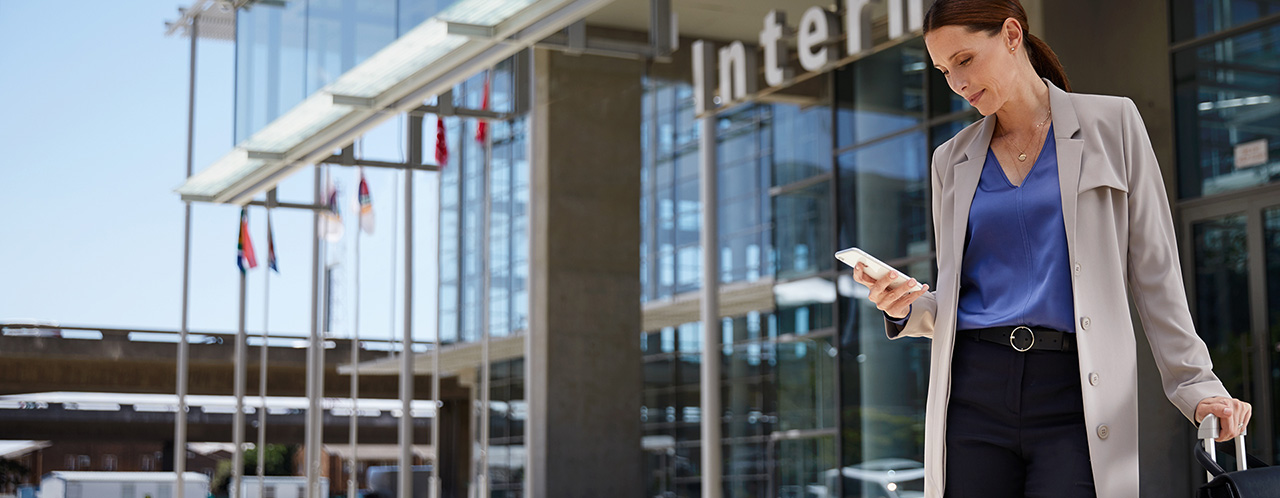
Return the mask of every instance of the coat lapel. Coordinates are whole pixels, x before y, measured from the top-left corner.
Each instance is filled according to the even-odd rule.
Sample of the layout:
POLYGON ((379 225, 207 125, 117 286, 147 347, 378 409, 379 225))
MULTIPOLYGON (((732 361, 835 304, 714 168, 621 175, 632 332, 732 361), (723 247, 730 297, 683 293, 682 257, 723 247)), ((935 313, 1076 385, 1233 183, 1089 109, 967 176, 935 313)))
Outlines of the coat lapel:
POLYGON ((970 209, 982 171, 995 126, 995 116, 988 116, 983 119, 982 126, 975 138, 966 146, 964 158, 954 166, 954 178, 955 192, 952 212, 955 217, 953 226, 953 254, 958 255, 955 261, 957 274, 960 270, 970 209))
POLYGON ((1076 214, 1078 187, 1080 181, 1083 140, 1077 137, 1080 128, 1076 113, 1069 94, 1045 79, 1045 83, 1049 88, 1057 153, 1060 194, 1069 254, 1073 262, 1075 257, 1076 214))

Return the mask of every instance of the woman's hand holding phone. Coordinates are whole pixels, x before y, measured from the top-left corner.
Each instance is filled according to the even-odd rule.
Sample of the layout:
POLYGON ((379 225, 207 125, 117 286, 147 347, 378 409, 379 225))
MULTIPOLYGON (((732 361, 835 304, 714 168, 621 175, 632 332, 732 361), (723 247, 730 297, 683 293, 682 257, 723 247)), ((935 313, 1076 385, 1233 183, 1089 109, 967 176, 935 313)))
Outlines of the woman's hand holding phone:
POLYGON ((859 262, 854 269, 854 280, 868 287, 870 291, 869 298, 877 307, 891 317, 899 319, 905 317, 909 314, 911 304, 930 289, 927 283, 914 292, 907 291, 919 284, 914 278, 904 285, 899 285, 892 289, 888 288, 890 284, 897 276, 896 272, 891 273, 880 279, 873 278, 864 271, 865 264, 859 262))

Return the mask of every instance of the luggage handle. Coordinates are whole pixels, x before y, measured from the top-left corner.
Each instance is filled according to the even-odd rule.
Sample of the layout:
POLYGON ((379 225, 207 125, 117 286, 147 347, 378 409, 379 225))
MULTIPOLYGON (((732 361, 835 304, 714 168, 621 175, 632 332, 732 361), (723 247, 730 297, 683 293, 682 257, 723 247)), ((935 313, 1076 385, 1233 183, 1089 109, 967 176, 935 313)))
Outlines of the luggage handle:
MULTIPOLYGON (((1215 415, 1209 414, 1202 421, 1198 429, 1198 437, 1204 444, 1196 446, 1196 455, 1202 466, 1207 470, 1209 480, 1227 472, 1216 462, 1216 449, 1213 441, 1220 435, 1219 421, 1215 415)), ((1236 450, 1238 471, 1247 470, 1247 458, 1244 437, 1247 432, 1247 427, 1234 439, 1236 450)))

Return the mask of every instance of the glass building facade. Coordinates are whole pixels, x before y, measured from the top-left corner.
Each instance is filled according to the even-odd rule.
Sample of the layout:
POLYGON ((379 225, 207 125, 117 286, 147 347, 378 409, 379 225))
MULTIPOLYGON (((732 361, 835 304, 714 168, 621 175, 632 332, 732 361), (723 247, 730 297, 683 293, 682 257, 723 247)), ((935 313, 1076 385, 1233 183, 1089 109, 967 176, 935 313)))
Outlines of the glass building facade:
POLYGON ((1231 393, 1254 404, 1249 443, 1251 453, 1280 460, 1280 357, 1280 159, 1280 30, 1280 0, 1196 0, 1172 3, 1172 60, 1177 162, 1177 204, 1182 226, 1184 273, 1191 288, 1192 309, 1199 333, 1209 346, 1217 373, 1231 393))
POLYGON ((427 19, 454 4, 459 0, 291 0, 283 2, 254 2, 238 12, 236 31, 235 122, 234 140, 240 143, 314 93, 427 19))
MULTIPOLYGON (((448 344, 473 344, 484 340, 485 312, 491 341, 526 334, 529 323, 529 174, 527 116, 518 112, 514 90, 519 71, 514 59, 507 59, 488 72, 475 75, 453 89, 452 97, 455 108, 482 109, 487 77, 490 110, 509 117, 488 121, 488 144, 478 140, 479 119, 456 117, 443 117, 450 158, 440 171, 439 292, 438 323, 441 342, 448 344), (488 275, 487 296, 484 276, 487 264, 488 275), (488 234, 485 238, 486 211, 488 234)), ((484 441, 480 430, 472 430, 471 486, 478 484, 482 451, 488 452, 488 488, 492 497, 516 497, 523 496, 525 468, 524 426, 527 414, 524 359, 491 360, 489 373, 488 440, 484 441)), ((426 150, 435 150, 436 130, 435 119, 429 119, 423 133, 430 136, 426 150)), ((477 399, 472 412, 472 428, 481 428, 484 405, 477 399)), ((482 378, 483 371, 477 366, 473 371, 476 379, 482 378)))
MULTIPOLYGON (((827 496, 887 496, 882 484, 854 477, 889 471, 918 476, 923 458, 923 422, 928 373, 928 341, 909 339, 890 343, 885 337, 881 315, 865 298, 865 291, 831 255, 841 248, 857 245, 887 258, 888 262, 930 283, 934 263, 929 201, 928 162, 932 149, 977 118, 964 101, 954 96, 936 71, 929 71, 922 41, 916 37, 821 76, 824 87, 803 104, 759 102, 738 107, 717 117, 721 285, 754 282, 771 287, 772 305, 721 320, 721 391, 725 497, 827 496)), ((697 129, 689 80, 650 78, 645 79, 646 149, 643 192, 642 283, 647 307, 654 308, 700 288, 697 129)), ((646 496, 700 496, 700 362, 709 358, 701 345, 700 321, 642 332, 641 352, 644 356, 644 396, 641 418, 644 430, 646 496)), ((901 490, 922 489, 923 479, 904 478, 901 490)))

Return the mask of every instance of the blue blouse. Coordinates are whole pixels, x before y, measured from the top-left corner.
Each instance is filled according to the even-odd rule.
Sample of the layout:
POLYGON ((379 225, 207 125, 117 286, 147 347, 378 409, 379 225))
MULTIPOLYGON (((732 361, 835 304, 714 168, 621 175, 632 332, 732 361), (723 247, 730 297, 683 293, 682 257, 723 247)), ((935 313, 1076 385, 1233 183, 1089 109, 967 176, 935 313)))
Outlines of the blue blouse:
POLYGON ((1015 187, 1007 178, 993 151, 989 149, 970 212, 961 271, 961 282, 958 306, 957 330, 1002 326, 1029 325, 1074 332, 1074 313, 1069 254, 1062 209, 1055 141, 1051 125, 1044 147, 1021 186, 1015 187))
MULTIPOLYGON (((1070 263, 1062 209, 1055 141, 1051 125, 1044 147, 1021 186, 1013 186, 993 153, 989 148, 970 211, 961 271, 961 283, 958 305, 957 330, 1023 325, 1044 327, 1074 333, 1074 312, 1070 263)), ((902 326, 907 320, 891 320, 902 326)))

